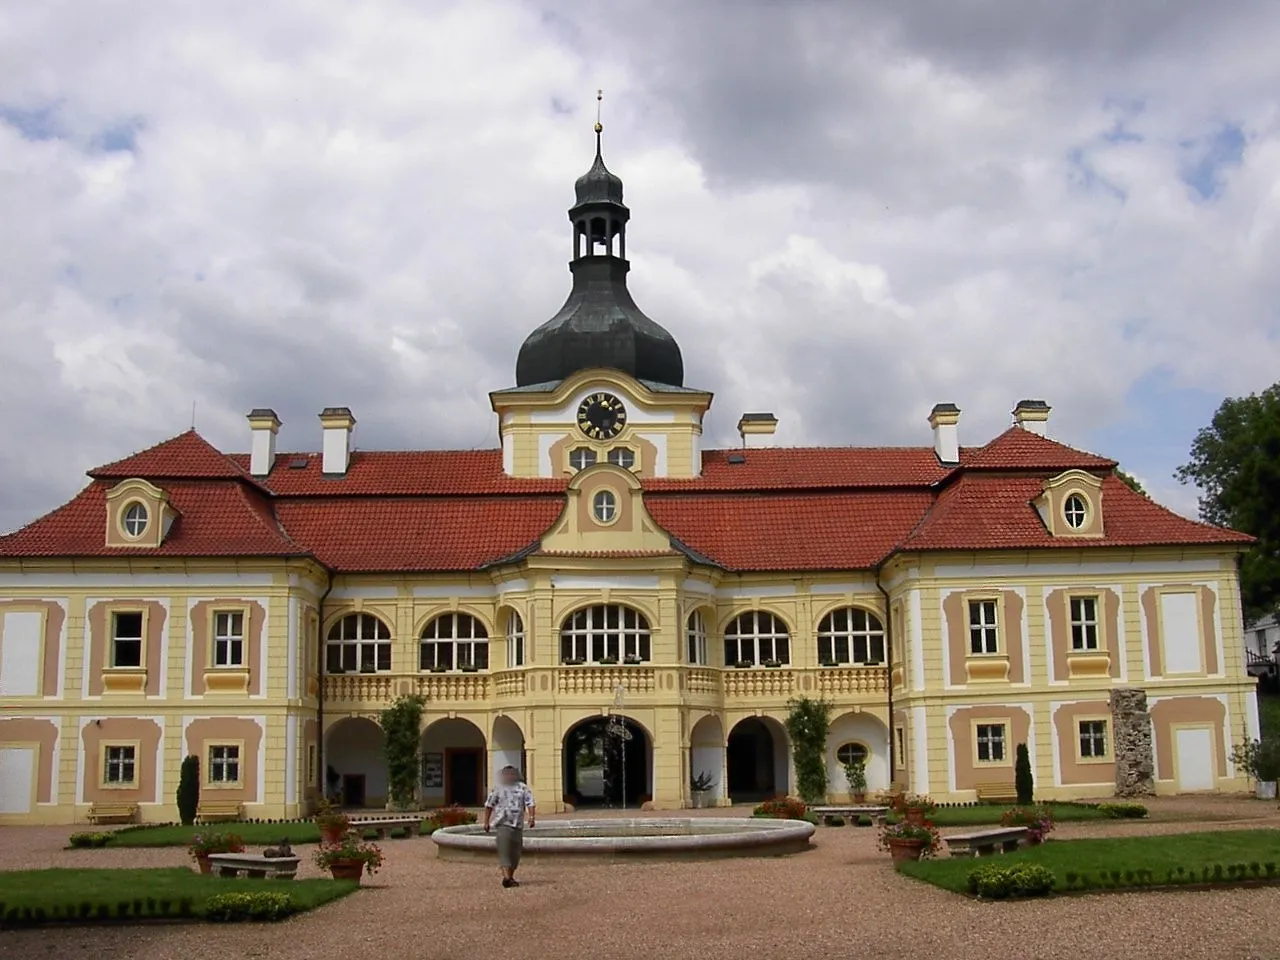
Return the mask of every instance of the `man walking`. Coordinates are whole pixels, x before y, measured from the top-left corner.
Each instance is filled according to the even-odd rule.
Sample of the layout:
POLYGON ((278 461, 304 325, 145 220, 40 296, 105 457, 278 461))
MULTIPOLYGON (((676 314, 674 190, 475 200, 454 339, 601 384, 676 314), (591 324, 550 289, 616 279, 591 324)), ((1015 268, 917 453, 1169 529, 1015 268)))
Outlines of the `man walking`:
POLYGON ((502 768, 499 774, 499 782, 486 799, 484 817, 484 829, 487 834, 493 827, 497 830, 496 842, 499 864, 503 875, 502 887, 515 887, 520 885, 513 876, 519 864, 523 843, 523 831, 526 809, 528 814, 528 826, 532 828, 536 822, 536 811, 534 797, 514 766, 509 765, 502 768))

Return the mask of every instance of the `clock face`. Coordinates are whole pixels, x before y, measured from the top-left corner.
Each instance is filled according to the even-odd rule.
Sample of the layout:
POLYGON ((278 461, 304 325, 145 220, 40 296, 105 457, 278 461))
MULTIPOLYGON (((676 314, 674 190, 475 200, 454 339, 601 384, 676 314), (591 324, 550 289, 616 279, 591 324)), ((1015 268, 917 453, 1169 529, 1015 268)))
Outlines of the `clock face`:
POLYGON ((607 440, 616 437, 626 425, 626 410, 621 400, 608 393, 599 392, 590 395, 582 401, 578 409, 577 418, 578 426, 585 435, 596 440, 607 440))

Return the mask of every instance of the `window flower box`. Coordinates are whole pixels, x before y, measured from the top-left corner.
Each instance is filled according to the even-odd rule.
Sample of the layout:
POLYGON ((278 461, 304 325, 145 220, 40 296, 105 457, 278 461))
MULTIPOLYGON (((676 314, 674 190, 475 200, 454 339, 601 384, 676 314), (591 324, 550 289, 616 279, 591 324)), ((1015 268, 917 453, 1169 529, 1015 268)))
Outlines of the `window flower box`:
POLYGON ((774 669, 782 667, 784 665, 782 661, 778 660, 766 660, 763 665, 767 668, 774 669))
POLYGON ((618 657, 607 656, 599 659, 597 663, 601 665, 618 665, 618 657))
POLYGON ((445 673, 449 670, 447 666, 439 665, 435 665, 430 668, 431 673, 445 673))
POLYGON ((732 665, 737 669, 745 669, 754 666, 753 661, 744 660, 740 660, 732 665))
POLYGON ((585 661, 581 658, 566 658, 561 661, 564 666, 574 666, 583 665, 585 661))
POLYGON ((623 662, 630 665, 637 665, 643 662, 638 655, 626 655, 623 662))
POLYGON ((480 671, 477 665, 467 664, 460 667, 461 672, 468 673, 476 673, 480 671))
POLYGON ((825 668, 834 667, 839 665, 836 661, 832 660, 820 660, 820 666, 825 668))

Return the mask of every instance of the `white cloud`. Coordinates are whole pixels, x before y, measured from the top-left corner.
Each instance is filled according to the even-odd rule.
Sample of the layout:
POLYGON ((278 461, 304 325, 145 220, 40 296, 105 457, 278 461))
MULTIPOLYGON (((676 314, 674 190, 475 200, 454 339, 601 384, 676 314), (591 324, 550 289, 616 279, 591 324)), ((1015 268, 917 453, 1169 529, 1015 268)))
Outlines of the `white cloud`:
MULTIPOLYGON (((320 407, 349 404, 360 421, 361 446, 492 445, 496 435, 485 392, 511 383, 520 339, 555 312, 567 291, 571 181, 589 165, 595 87, 605 87, 606 158, 627 184, 633 290, 641 307, 681 340, 689 382, 717 391, 710 439, 729 442, 742 410, 774 409, 786 442, 929 442, 923 415, 939 399, 962 405, 964 442, 981 442, 1004 425, 1014 399, 1044 395, 1054 406, 1054 435, 1083 443, 1093 427, 1119 418, 1130 386, 1159 366, 1180 385, 1231 395, 1266 386, 1280 366, 1275 306, 1280 300, 1280 123, 1274 22, 1266 4, 1103 7, 1064 18, 1061 6, 992 4, 958 21, 951 4, 616 3, 546 12, 521 2, 242 3, 217 5, 35 4, 17 6, 0 47, 0 222, 7 224, 0 266, 0 477, 0 529, 16 526, 74 493, 83 470, 186 428, 195 402, 200 430, 227 450, 246 446, 245 411, 269 404, 285 419, 282 447, 316 448, 320 407), (1243 130, 1243 157, 1217 169, 1218 195, 1205 201, 1181 180, 1224 124, 1243 130)), ((1158 496, 1172 463, 1142 464, 1158 496)))

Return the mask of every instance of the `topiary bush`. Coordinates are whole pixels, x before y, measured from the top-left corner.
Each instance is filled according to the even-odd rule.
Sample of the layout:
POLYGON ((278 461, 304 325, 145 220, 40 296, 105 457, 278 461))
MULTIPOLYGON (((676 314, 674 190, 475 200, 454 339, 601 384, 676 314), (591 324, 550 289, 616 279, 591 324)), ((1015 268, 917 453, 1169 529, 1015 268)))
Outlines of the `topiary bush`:
POLYGON ((296 907, 288 893, 273 891, 252 891, 215 894, 206 901, 204 913, 207 920, 217 922, 275 921, 281 920, 296 912, 296 907))
POLYGON ((970 873, 967 879, 969 892, 984 899, 1002 899, 1040 897, 1051 893, 1056 884, 1056 878, 1050 870, 1038 864, 1026 863, 1016 863, 1011 865, 989 864, 977 868, 970 873))
POLYGON ((1015 769, 1015 786, 1018 805, 1024 807, 1033 804, 1034 783, 1028 749, 1026 743, 1019 743, 1016 750, 1015 769))
POLYGON ((1109 817, 1118 819, 1133 818, 1138 819, 1147 817, 1149 811, 1145 806, 1139 803, 1125 802, 1115 802, 1111 803, 1102 803, 1098 805, 1098 810, 1105 813, 1109 817))
POLYGON ((81 832, 70 835, 68 843, 73 848, 98 848, 105 847, 112 837, 111 832, 81 832))
POLYGON ((181 763, 180 776, 176 794, 176 801, 180 819, 183 826, 190 826, 194 824, 199 804, 200 780, 200 759, 194 755, 188 755, 181 763))

